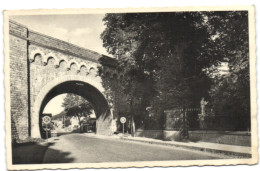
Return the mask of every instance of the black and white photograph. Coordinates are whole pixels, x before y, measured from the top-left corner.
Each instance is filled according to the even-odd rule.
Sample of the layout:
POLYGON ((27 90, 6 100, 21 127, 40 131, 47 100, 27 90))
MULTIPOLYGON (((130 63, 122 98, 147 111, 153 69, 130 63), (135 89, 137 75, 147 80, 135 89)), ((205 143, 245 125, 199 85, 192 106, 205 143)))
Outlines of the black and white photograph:
POLYGON ((5 101, 6 123, 7 163, 8 169, 48 169, 132 167, 226 165, 255 164, 258 160, 256 85, 256 71, 254 6, 242 6, 225 8, 151 8, 107 10, 103 9, 39 10, 5 11, 5 101))

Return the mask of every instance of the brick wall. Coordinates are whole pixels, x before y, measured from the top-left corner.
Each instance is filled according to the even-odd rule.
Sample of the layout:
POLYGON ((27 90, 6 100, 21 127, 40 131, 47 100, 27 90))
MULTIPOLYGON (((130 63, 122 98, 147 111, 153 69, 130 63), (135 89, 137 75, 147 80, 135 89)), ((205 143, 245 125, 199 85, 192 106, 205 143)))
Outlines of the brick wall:
MULTIPOLYGON (((91 74, 88 73, 90 68, 93 67, 97 72, 97 64, 94 62, 88 61, 84 61, 81 59, 64 53, 58 52, 54 50, 44 48, 38 45, 31 43, 28 48, 28 51, 31 56, 35 56, 34 60, 33 61, 29 63, 30 67, 30 101, 31 111, 32 115, 36 115, 35 111, 34 110, 34 104, 37 97, 39 93, 42 89, 45 86, 56 78, 67 76, 79 75, 80 76, 91 77, 91 74), (74 68, 68 64, 72 59, 79 64, 81 63, 83 65, 87 67, 87 71, 82 71, 79 65, 75 68, 74 68), (44 64, 44 61, 43 56, 50 57, 54 57, 53 60, 47 60, 47 63, 44 64), (63 59, 66 64, 67 65, 61 65, 61 59, 62 61, 63 59), (54 65, 57 64, 59 65, 54 65)), ((96 77, 93 76, 92 81, 95 82, 101 86, 102 86, 100 80, 96 77)))
POLYGON ((10 42, 9 47, 10 45, 10 85, 11 111, 12 141, 19 139, 24 140, 29 137, 28 110, 28 71, 27 48, 27 40, 25 39, 27 35, 27 28, 16 24, 17 23, 10 23, 10 36, 9 38, 10 42))
POLYGON ((67 53, 68 54, 92 61, 97 62, 103 55, 93 51, 86 49, 80 47, 67 42, 38 33, 33 31, 29 31, 29 33, 28 37, 29 41, 35 44, 38 44, 42 46, 46 47, 50 49, 56 50, 67 53))
MULTIPOLYGON (((86 78, 96 85, 102 86, 102 81, 100 77, 96 76, 99 64, 99 58, 110 58, 101 54, 74 45, 30 30, 18 23, 11 21, 9 22, 10 46, 10 75, 11 115, 12 137, 12 141, 19 140, 26 140, 29 136, 33 137, 34 131, 30 131, 36 126, 38 130, 39 111, 38 113, 39 104, 35 104, 36 99, 39 95, 41 90, 49 83, 53 81, 54 79, 66 76, 71 79, 75 76, 82 76, 86 78), (68 64, 63 66, 62 61, 68 64), (51 56, 54 60, 49 60, 51 56), (34 121, 36 117, 37 122, 34 121), (37 105, 37 111, 35 108, 37 105)), ((103 113, 97 122, 97 133, 106 135, 111 134, 110 129, 112 121, 111 116, 104 118, 103 113)), ((110 63, 115 61, 109 59, 110 63)))
POLYGON ((107 118, 106 115, 108 114, 103 113, 101 116, 100 115, 98 119, 97 117, 96 124, 96 134, 105 135, 112 135, 113 131, 112 133, 112 117, 110 114, 107 118))

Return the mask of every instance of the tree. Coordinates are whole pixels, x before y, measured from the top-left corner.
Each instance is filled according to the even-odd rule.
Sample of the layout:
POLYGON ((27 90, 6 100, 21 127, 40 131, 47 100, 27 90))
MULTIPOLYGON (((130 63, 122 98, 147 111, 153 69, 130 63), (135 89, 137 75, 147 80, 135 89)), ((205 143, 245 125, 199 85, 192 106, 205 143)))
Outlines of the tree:
POLYGON ((137 120, 137 125, 140 126, 141 121, 144 120, 142 113, 146 111, 146 107, 149 103, 149 97, 151 97, 152 92, 150 88, 153 84, 149 84, 148 78, 143 75, 137 73, 139 72, 134 70, 128 71, 124 71, 120 68, 113 68, 113 70, 117 70, 120 74, 120 78, 109 75, 109 72, 106 71, 105 62, 100 62, 105 65, 99 69, 100 73, 99 73, 102 78, 102 83, 106 90, 107 98, 110 104, 116 104, 113 106, 114 112, 119 117, 123 116, 127 118, 127 120, 131 120, 131 128, 133 133, 135 125, 134 118, 138 119, 137 120))
MULTIPOLYGON (((145 108, 151 105, 155 108, 159 101, 166 107, 170 108, 185 104, 194 100, 190 97, 195 97, 199 98, 206 90, 199 96, 195 95, 191 85, 198 78, 201 83, 207 79, 201 79, 202 69, 208 67, 212 61, 207 55, 201 56, 199 50, 209 41, 209 36, 206 28, 203 24, 203 13, 149 13, 115 14, 107 14, 104 20, 107 27, 101 36, 104 45, 109 53, 115 56, 118 60, 118 71, 124 75, 120 81, 125 93, 128 98, 132 116, 136 113, 138 107, 144 109, 141 113, 145 112, 145 108), (170 91, 175 98, 171 98, 165 99, 170 91), (179 96, 181 97, 177 100, 174 99, 179 96)), ((192 85, 194 87, 199 85, 192 85)))
MULTIPOLYGON (((242 82, 241 86, 247 88, 249 75, 247 74, 248 70, 248 55, 247 12, 172 12, 170 13, 165 12, 161 13, 135 13, 113 14, 107 14, 104 19, 106 28, 100 37, 103 39, 103 45, 118 61, 116 69, 122 76, 111 91, 121 90, 128 100, 132 121, 136 117, 140 118, 144 116, 146 107, 151 106, 157 115, 158 119, 162 116, 163 110, 179 107, 197 107, 202 96, 209 100, 209 91, 214 80, 211 76, 222 62, 228 62, 233 74, 237 75, 238 80, 242 82)), ((240 92, 236 91, 238 97, 247 97, 240 92)), ((248 103, 244 104, 248 107, 248 103)), ((232 85, 237 88, 237 85, 232 85)))
POLYGON ((231 122, 227 122, 227 126, 234 130, 244 130, 250 128, 250 86, 249 63, 249 48, 248 25, 248 11, 239 11, 233 12, 221 12, 209 13, 208 17, 208 21, 211 26, 211 31, 216 35, 214 42, 216 45, 216 54, 223 56, 223 61, 227 62, 228 64, 229 71, 227 75, 221 75, 214 78, 214 83, 211 89, 211 99, 213 107, 216 113, 218 113, 227 116, 231 122))
POLYGON ((67 117, 68 116, 75 116, 77 117, 79 121, 80 130, 81 132, 81 121, 80 119, 82 116, 85 117, 91 114, 91 112, 93 109, 92 105, 85 99, 82 97, 78 95, 70 93, 68 93, 64 99, 64 101, 62 105, 65 109, 67 117))

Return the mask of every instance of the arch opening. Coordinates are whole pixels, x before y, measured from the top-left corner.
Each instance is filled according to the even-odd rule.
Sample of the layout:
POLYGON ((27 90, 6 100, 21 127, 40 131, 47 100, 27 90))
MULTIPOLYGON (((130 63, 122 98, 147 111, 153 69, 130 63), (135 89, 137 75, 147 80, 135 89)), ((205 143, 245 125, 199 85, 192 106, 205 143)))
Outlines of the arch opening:
MULTIPOLYGON (((50 114, 52 115, 52 121, 48 126, 50 127, 51 131, 55 133, 55 134, 74 133, 95 133, 96 131, 96 117, 94 109, 91 103, 88 101, 83 97, 75 94, 69 93, 65 93, 56 96, 49 101, 45 107, 44 106, 43 112, 40 118, 50 114)), ((46 139, 46 133, 42 128, 45 126, 40 121, 41 136, 46 139)))
MULTIPOLYGON (((41 133, 42 128, 41 123, 41 116, 47 104, 55 97, 65 93, 70 93, 78 95, 89 101, 92 106, 96 116, 96 133, 101 132, 103 131, 101 130, 109 130, 109 126, 102 126, 102 122, 106 123, 110 122, 111 114, 109 106, 107 101, 104 96, 98 89, 91 85, 85 82, 81 81, 71 80, 73 81, 66 81, 59 84, 53 87, 44 97, 40 105, 40 108, 36 114, 39 116, 38 119, 38 128, 41 133)), ((43 135, 40 136, 43 137, 43 135)))

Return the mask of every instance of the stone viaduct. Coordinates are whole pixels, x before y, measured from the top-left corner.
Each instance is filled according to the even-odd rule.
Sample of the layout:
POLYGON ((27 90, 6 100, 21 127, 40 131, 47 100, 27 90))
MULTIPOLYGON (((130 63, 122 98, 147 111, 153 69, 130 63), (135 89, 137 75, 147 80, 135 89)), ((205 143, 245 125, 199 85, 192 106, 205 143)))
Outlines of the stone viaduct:
MULTIPOLYGON (((29 138, 41 138, 40 127, 41 127, 40 116, 46 104, 54 97, 63 93, 74 93, 82 96, 92 103, 97 117, 96 128, 96 134, 108 135, 112 133, 113 117, 113 105, 108 102, 104 87, 102 85, 102 80, 98 73, 98 68, 100 65, 100 58, 106 58, 106 61, 113 61, 114 59, 103 55, 45 35, 36 32, 28 29, 27 27, 13 21, 9 21, 9 55, 10 77, 10 91, 11 119, 12 141, 19 140, 25 140, 29 138)), ((113 68, 110 64, 114 62, 108 62, 106 69, 111 75, 115 75, 113 68)))

